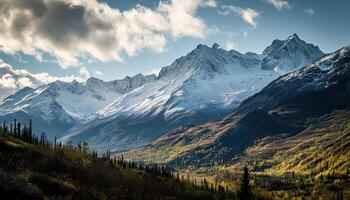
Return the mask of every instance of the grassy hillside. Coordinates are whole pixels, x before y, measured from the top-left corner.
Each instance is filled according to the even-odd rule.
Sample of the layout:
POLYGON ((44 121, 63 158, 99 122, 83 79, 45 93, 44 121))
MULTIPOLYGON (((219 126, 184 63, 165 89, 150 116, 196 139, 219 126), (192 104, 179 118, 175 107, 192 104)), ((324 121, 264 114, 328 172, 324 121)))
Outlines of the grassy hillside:
POLYGON ((348 176, 350 165, 350 113, 347 111, 337 111, 334 113, 318 119, 316 123, 312 123, 308 128, 294 136, 290 137, 282 135, 271 137, 266 137, 255 141, 253 145, 248 147, 242 155, 234 156, 230 161, 224 165, 216 164, 225 167, 231 171, 240 170, 244 164, 249 164, 253 171, 273 175, 283 175, 291 172, 302 175, 307 176, 311 175, 316 177, 333 175, 339 177, 348 176))
MULTIPOLYGON (((138 151, 133 152, 127 155, 131 159, 140 159, 144 162, 148 162, 173 163, 175 167, 181 168, 185 171, 190 170, 192 177, 206 177, 213 182, 219 182, 224 185, 228 185, 233 189, 237 188, 237 183, 239 179, 243 166, 247 165, 254 176, 252 183, 257 194, 262 197, 277 199, 282 199, 295 197, 328 199, 333 198, 341 189, 344 199, 350 198, 350 111, 345 110, 341 111, 339 110, 332 113, 308 122, 306 129, 293 136, 283 135, 269 136, 255 141, 253 145, 247 147, 243 153, 239 155, 234 155, 230 158, 224 161, 214 160, 208 163, 202 164, 198 162, 198 166, 193 165, 191 161, 189 166, 184 158, 190 158, 199 161, 193 157, 193 151, 204 151, 206 143, 205 141, 212 140, 224 129, 224 126, 217 126, 213 122, 210 127, 207 123, 206 128, 212 127, 214 130, 203 131, 202 127, 191 127, 189 134, 181 132, 180 136, 175 139, 169 139, 172 143, 165 141, 172 136, 167 136, 153 144, 138 151), (191 148, 193 144, 187 141, 195 141, 198 147, 191 148), (183 162, 174 162, 174 160, 179 160, 183 162), (223 129, 214 129, 220 127, 223 129)), ((217 149, 212 149, 207 152, 207 155, 218 152, 217 149)))
POLYGON ((316 178, 328 177, 345 178, 349 178, 350 162, 350 112, 338 111, 335 113, 321 118, 318 122, 311 125, 308 128, 297 135, 292 137, 278 139, 270 141, 266 140, 259 141, 253 146, 247 149, 244 157, 248 159, 252 166, 256 166, 256 171, 260 171, 275 175, 282 175, 287 172, 293 172, 302 175, 310 175, 316 178))
POLYGON ((107 155, 103 157, 98 157, 95 153, 91 153, 88 149, 86 144, 79 145, 75 148, 69 145, 64 146, 59 144, 50 143, 42 139, 27 139, 31 137, 23 131, 6 135, 0 126, 0 194, 12 200, 21 199, 32 200, 45 199, 160 199, 216 199, 220 196, 223 199, 230 198, 231 193, 222 190, 219 192, 208 184, 196 185, 176 175, 170 168, 160 167, 144 167, 118 159, 110 159, 107 155), (28 140, 33 142, 24 142, 28 140))
POLYGON ((200 152, 206 152, 205 148, 213 143, 223 134, 230 130, 235 124, 237 120, 233 120, 234 121, 208 123, 202 126, 191 127, 187 127, 176 130, 169 134, 163 136, 150 145, 138 150, 127 153, 126 157, 131 160, 142 162, 148 164, 154 163, 165 164, 173 164, 174 167, 183 168, 196 168, 203 165, 208 165, 211 163, 207 163, 194 157, 194 154, 200 152), (189 163, 183 159, 183 156, 193 156, 188 159, 189 163), (198 160, 198 165, 195 164, 198 160))

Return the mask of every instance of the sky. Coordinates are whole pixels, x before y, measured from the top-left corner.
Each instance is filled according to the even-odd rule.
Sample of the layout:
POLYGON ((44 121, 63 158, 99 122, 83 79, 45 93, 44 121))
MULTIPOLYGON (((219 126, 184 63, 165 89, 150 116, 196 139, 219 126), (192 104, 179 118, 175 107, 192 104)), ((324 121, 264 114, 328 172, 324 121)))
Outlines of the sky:
POLYGON ((259 53, 275 39, 284 39, 296 32, 301 39, 319 46, 323 52, 331 52, 350 44, 349 32, 350 0, 0 0, 0 94, 0 98, 26 86, 33 87, 57 80, 68 81, 74 80, 83 81, 92 76, 105 80, 112 80, 134 75, 138 73, 149 74, 158 72, 160 68, 171 64, 175 59, 188 53, 199 44, 205 44, 210 46, 215 42, 225 49, 234 49, 243 53, 250 51, 259 53))

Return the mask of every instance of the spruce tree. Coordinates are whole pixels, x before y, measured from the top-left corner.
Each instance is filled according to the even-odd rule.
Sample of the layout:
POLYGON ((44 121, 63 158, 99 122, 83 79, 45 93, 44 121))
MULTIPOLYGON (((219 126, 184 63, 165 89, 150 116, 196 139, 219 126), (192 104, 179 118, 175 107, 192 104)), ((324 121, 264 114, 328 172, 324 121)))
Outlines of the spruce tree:
POLYGON ((5 131, 6 129, 6 123, 7 122, 3 121, 3 126, 2 126, 5 133, 7 132, 5 131))
POLYGON ((249 184, 249 172, 247 166, 245 166, 244 169, 242 180, 240 187, 239 196, 239 200, 251 200, 253 199, 249 184))
POLYGON ((21 133, 21 126, 19 121, 17 124, 17 137, 20 137, 21 133))
POLYGON ((13 123, 14 129, 14 135, 17 136, 17 125, 16 118, 14 118, 14 125, 13 123))

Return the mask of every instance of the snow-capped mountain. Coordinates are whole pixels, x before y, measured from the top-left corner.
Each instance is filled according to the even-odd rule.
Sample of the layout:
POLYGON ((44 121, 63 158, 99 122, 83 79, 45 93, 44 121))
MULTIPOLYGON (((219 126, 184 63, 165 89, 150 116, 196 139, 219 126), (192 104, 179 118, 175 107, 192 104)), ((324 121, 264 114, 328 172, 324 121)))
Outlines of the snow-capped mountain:
POLYGON ((185 56, 178 59, 169 66, 162 68, 157 79, 117 97, 114 102, 96 112, 96 114, 84 122, 79 124, 67 132, 62 141, 69 142, 88 141, 91 147, 100 151, 108 149, 115 151, 124 151, 144 145, 156 139, 169 129, 188 124, 197 124, 217 119, 232 111, 246 98, 258 92, 270 82, 283 74, 302 67, 323 55, 319 48, 303 41, 295 34, 284 40, 275 40, 272 45, 267 48, 262 55, 251 53, 242 54, 234 50, 228 51, 221 49, 217 43, 211 47, 201 45, 185 56))
POLYGON ((264 57, 261 64, 263 69, 268 69, 281 70, 285 72, 293 70, 299 68, 309 62, 325 54, 320 50, 318 46, 314 46, 313 44, 307 43, 299 38, 296 34, 292 35, 285 40, 274 40, 271 45, 266 48, 263 52, 264 57))
POLYGON ((94 78, 89 78, 84 84, 76 81, 70 82, 64 82, 58 81, 32 89, 33 88, 25 88, 6 98, 0 105, 0 119, 10 122, 15 118, 19 121, 28 122, 30 118, 35 121, 33 129, 37 133, 46 132, 50 138, 62 136, 65 132, 78 122, 82 121, 90 116, 100 109, 106 106, 119 96, 157 78, 155 75, 145 76, 139 74, 133 77, 127 77, 121 80, 107 82, 94 78))

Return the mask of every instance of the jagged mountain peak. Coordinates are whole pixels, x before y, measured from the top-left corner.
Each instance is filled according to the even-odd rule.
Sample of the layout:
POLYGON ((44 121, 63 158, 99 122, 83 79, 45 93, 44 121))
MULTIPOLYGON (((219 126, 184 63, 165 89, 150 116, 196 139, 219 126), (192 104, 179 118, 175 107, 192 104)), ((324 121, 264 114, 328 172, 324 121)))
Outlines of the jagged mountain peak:
POLYGON ((104 82, 104 81, 95 77, 91 77, 87 79, 85 83, 86 84, 90 84, 104 82))
POLYGON ((66 82, 59 80, 57 80, 53 82, 46 85, 39 86, 39 87, 35 89, 45 93, 50 93, 54 95, 55 96, 59 95, 59 92, 66 91, 67 91, 74 94, 82 94, 86 89, 83 82, 79 82, 75 80, 74 80, 71 82, 66 82))
POLYGON ((294 40, 292 39, 299 40, 300 40, 299 36, 295 33, 288 37, 289 40, 294 40))
POLYGON ((312 68, 316 67, 322 70, 327 70, 331 69, 335 66, 342 66, 342 64, 349 61, 350 57, 350 45, 348 45, 332 53, 330 53, 318 59, 308 66, 308 68, 312 68))
POLYGON ((202 44, 198 44, 194 50, 202 49, 207 48, 211 48, 207 46, 208 45, 202 44))
POLYGON ((266 108, 271 108, 279 103, 305 92, 324 90, 333 87, 347 87, 346 82, 348 82, 348 78, 350 73, 350 48, 347 46, 324 56, 307 65, 303 68, 284 75, 272 82, 259 93, 251 98, 246 99, 237 110, 237 112, 242 112, 242 110, 250 110, 258 108, 261 103, 264 102, 266 108), (280 93, 276 88, 284 88, 284 90, 289 92, 280 93), (256 96, 264 96, 262 99, 256 96))
POLYGON ((341 49, 340 50, 340 55, 343 56, 348 56, 350 52, 350 44, 346 46, 341 49))
POLYGON ((263 54, 263 55, 267 55, 266 56, 275 51, 277 51, 282 48, 288 45, 300 45, 304 46, 308 44, 304 40, 300 39, 300 38, 295 32, 294 34, 287 37, 286 39, 282 40, 277 39, 273 40, 273 42, 269 46, 264 49, 263 54))
POLYGON ((200 69, 205 71, 218 72, 225 72, 223 66, 228 65, 232 65, 232 66, 249 68, 253 66, 257 66, 259 63, 259 56, 253 53, 249 53, 243 54, 235 50, 228 50, 222 49, 218 43, 214 43, 211 47, 201 44, 197 45, 197 47, 188 54, 177 59, 170 65, 162 68, 159 74, 159 78, 165 78, 169 77, 171 78, 180 74, 186 74, 191 73, 200 69))
POLYGON ((113 81, 108 82, 115 91, 121 94, 123 94, 129 92, 134 89, 143 85, 149 82, 153 81, 157 79, 157 76, 154 74, 144 76, 143 74, 139 73, 131 77, 130 76, 126 76, 126 77, 122 79, 118 79, 113 81))
POLYGON ((101 87, 105 87, 120 93, 124 93, 129 91, 134 88, 140 86, 145 83, 151 81, 158 79, 156 78, 158 77, 154 74, 146 75, 139 73, 132 76, 127 76, 122 79, 118 79, 111 81, 107 82, 100 79, 94 77, 90 77, 90 78, 86 80, 85 85, 95 88, 98 86, 101 87), (123 88, 125 89, 120 89, 123 88))
POLYGON ((294 34, 283 40, 274 40, 271 45, 266 48, 263 52, 264 57, 261 63, 262 69, 269 70, 283 71, 285 72, 300 68, 311 61, 315 60, 325 54, 319 49, 319 47, 309 43, 307 43, 303 40, 299 38, 298 34, 294 34))
POLYGON ((213 43, 211 47, 204 44, 200 44, 196 46, 197 47, 190 52, 190 53, 185 56, 186 57, 190 55, 193 56, 201 56, 205 55, 209 53, 212 53, 219 50, 224 50, 222 49, 221 49, 219 44, 217 43, 213 43))
POLYGON ((220 45, 218 43, 215 43, 212 45, 212 49, 216 49, 220 48, 220 45))
POLYGON ((141 73, 137 73, 137 74, 129 78, 132 80, 149 79, 153 79, 157 77, 155 74, 144 75, 141 73))
MULTIPOLYGON (((74 87, 83 86, 84 84, 84 82, 78 82, 78 81, 74 79, 73 81, 69 82, 58 80, 55 81, 48 84, 47 83, 48 88, 55 88, 57 89, 69 87, 74 87)), ((41 87, 40 85, 39 87, 41 87)))
POLYGON ((161 69, 158 77, 163 78, 169 76, 172 78, 174 75, 190 73, 200 68, 205 70, 210 69, 214 66, 215 70, 208 70, 215 72, 226 72, 221 66, 234 63, 235 67, 239 65, 246 68, 249 68, 257 66, 261 63, 261 68, 265 70, 272 70, 279 71, 280 74, 286 73, 292 70, 300 68, 314 60, 324 55, 324 53, 320 50, 318 46, 308 43, 303 40, 295 33, 283 40, 274 40, 271 45, 264 50, 262 55, 260 55, 250 52, 243 54, 235 50, 227 51, 221 48, 219 44, 215 43, 210 47, 203 44, 196 45, 198 46, 188 54, 179 58, 175 62, 168 66, 161 69))
POLYGON ((211 47, 208 46, 204 44, 198 44, 194 50, 203 49, 215 49, 213 50, 218 49, 220 48, 220 44, 219 44, 216 42, 214 42, 211 46, 211 47))

